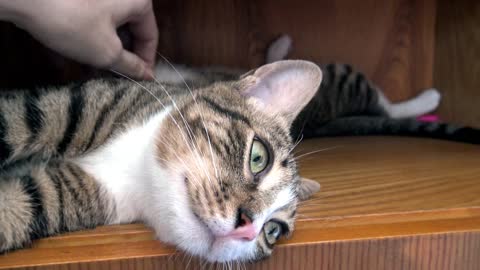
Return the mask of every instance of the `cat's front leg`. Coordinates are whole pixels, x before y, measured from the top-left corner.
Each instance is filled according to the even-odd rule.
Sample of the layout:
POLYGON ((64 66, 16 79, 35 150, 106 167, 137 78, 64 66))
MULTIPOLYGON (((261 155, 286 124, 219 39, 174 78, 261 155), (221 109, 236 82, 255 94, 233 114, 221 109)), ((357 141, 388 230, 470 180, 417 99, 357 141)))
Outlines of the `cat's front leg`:
POLYGON ((30 166, 21 171, 5 173, 0 176, 0 254, 13 249, 21 248, 31 243, 35 239, 53 235, 63 232, 95 227, 95 226, 107 223, 112 208, 106 196, 94 179, 73 163, 61 162, 52 162, 48 164, 30 166))

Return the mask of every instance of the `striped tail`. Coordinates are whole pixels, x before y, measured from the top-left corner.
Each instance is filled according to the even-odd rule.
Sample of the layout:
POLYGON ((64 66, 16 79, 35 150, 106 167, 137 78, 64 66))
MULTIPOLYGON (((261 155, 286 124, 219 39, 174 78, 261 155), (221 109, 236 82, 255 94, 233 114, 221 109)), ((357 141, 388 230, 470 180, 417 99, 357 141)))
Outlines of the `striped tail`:
POLYGON ((422 137, 461 142, 473 144, 480 144, 480 129, 468 127, 459 127, 447 123, 423 122, 408 118, 404 119, 396 119, 380 116, 354 116, 350 117, 344 117, 333 120, 317 128, 305 129, 303 132, 304 137, 346 136, 379 135, 392 135, 401 136, 422 137))

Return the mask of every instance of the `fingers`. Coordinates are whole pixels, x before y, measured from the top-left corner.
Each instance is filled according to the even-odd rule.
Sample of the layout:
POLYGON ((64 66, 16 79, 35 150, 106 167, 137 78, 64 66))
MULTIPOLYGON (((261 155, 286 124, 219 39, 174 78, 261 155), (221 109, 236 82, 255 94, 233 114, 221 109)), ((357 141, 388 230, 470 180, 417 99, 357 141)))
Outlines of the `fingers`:
POLYGON ((146 13, 138 16, 132 19, 130 23, 130 30, 133 35, 134 39, 133 48, 133 52, 139 56, 140 58, 144 60, 148 67, 153 68, 155 64, 155 60, 156 56, 158 41, 158 30, 153 9, 151 7, 146 10, 146 13))
POLYGON ((151 67, 145 62, 135 54, 123 49, 120 54, 116 61, 112 64, 110 68, 124 75, 131 77, 135 79, 142 79, 149 80, 153 79, 153 73, 151 67))

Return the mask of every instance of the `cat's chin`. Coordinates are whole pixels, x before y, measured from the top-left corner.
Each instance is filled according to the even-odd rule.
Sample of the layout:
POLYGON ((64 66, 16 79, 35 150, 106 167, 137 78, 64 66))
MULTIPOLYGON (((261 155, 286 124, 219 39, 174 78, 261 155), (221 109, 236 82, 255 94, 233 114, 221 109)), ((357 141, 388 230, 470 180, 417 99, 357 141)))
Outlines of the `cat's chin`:
POLYGON ((255 257, 255 253, 257 242, 255 241, 247 241, 231 239, 217 238, 213 242, 208 253, 204 256, 208 261, 213 262, 245 261, 250 260, 255 257))

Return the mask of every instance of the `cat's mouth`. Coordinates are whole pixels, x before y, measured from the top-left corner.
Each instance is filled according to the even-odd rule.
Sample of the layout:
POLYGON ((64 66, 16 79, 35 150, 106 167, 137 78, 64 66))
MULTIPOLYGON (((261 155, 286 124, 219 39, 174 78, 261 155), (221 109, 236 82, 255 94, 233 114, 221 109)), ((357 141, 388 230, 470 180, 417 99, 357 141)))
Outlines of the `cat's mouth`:
POLYGON ((216 239, 215 235, 214 234, 207 225, 197 213, 192 209, 192 212, 198 223, 203 229, 202 231, 206 233, 207 234, 208 242, 208 246, 211 248, 213 245, 216 239))

